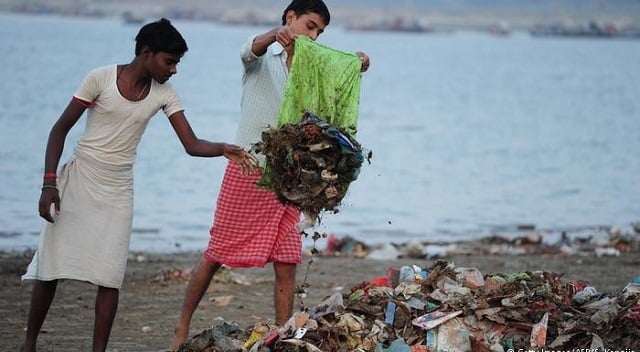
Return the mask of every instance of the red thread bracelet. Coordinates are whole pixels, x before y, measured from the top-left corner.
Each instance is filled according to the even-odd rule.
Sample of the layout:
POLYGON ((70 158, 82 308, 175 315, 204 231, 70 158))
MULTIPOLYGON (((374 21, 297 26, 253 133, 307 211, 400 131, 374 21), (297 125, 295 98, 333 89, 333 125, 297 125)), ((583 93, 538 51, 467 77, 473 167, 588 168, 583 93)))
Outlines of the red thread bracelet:
POLYGON ((43 178, 47 179, 52 178, 57 178, 57 174, 55 173, 45 173, 43 177, 43 178))

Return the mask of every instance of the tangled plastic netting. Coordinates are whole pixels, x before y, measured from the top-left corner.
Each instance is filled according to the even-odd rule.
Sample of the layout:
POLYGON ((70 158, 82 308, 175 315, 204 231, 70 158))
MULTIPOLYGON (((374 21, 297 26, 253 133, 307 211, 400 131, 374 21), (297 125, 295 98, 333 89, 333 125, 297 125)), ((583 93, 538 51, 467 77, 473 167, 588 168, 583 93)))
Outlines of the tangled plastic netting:
POLYGON ((291 204, 299 208, 308 220, 315 221, 324 210, 337 212, 337 208, 345 195, 350 183, 356 179, 365 158, 360 144, 340 128, 325 122, 311 112, 305 112, 299 124, 286 124, 279 128, 270 128, 262 133, 262 141, 255 144, 253 150, 266 156, 267 163, 258 185, 265 188, 273 189, 280 201, 285 204, 291 204))

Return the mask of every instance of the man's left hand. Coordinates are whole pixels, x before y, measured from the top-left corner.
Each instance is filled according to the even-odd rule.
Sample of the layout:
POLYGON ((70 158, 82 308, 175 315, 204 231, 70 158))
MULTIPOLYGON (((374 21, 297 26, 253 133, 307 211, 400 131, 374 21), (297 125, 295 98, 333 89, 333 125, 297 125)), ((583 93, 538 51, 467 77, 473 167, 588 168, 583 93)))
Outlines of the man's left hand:
POLYGON ((362 52, 356 52, 356 54, 360 60, 361 62, 361 72, 366 72, 368 69, 370 65, 370 61, 369 56, 362 52))

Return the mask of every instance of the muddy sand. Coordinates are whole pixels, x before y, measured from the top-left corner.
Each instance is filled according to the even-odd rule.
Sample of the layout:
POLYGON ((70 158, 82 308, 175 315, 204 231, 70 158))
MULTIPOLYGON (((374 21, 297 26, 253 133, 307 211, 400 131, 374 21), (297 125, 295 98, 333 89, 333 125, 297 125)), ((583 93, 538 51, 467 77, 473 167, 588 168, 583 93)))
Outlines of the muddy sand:
MULTIPOLYGON (((108 351, 165 351, 169 343, 173 328, 177 321, 189 271, 201 257, 198 253, 152 254, 137 253, 131 255, 108 351)), ((482 254, 446 256, 442 258, 459 266, 477 268, 484 274, 529 271, 548 271, 562 274, 565 281, 584 280, 602 292, 615 292, 640 275, 640 257, 637 252, 622 253, 618 256, 574 255, 490 255, 482 254)), ((224 270, 211 285, 194 317, 191 329, 191 336, 225 321, 236 321, 244 328, 252 327, 256 322, 273 319, 272 295, 273 285, 273 271, 269 264, 266 268, 224 270)), ((94 311, 93 306, 96 288, 89 284, 67 280, 59 284, 57 293, 39 339, 39 351, 90 351, 94 311)), ((424 267, 430 266, 434 259, 413 259, 379 260, 348 257, 319 257, 310 267, 306 263, 310 257, 305 257, 305 263, 298 268, 298 283, 302 283, 308 270, 308 295, 302 302, 296 301, 295 308, 314 306, 327 296, 341 290, 347 291, 355 285, 385 275, 387 268, 414 264, 424 267)), ((31 285, 21 282, 20 278, 30 260, 32 253, 6 253, 0 253, 0 351, 18 351, 22 341, 28 313, 31 285)))

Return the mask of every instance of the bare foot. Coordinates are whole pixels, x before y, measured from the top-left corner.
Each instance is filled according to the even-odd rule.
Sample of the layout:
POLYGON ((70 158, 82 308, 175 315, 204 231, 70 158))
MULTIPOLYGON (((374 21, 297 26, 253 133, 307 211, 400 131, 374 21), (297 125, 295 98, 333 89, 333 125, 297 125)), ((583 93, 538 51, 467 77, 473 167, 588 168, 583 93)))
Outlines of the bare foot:
POLYGON ((169 347, 170 351, 174 352, 178 351, 180 347, 188 337, 188 330, 180 327, 176 327, 174 330, 174 335, 171 343, 169 347))

